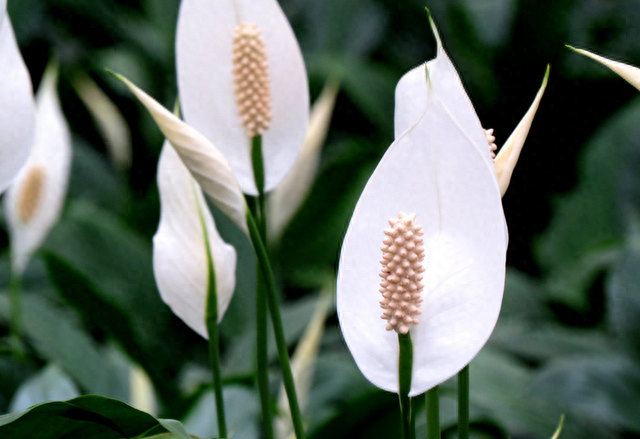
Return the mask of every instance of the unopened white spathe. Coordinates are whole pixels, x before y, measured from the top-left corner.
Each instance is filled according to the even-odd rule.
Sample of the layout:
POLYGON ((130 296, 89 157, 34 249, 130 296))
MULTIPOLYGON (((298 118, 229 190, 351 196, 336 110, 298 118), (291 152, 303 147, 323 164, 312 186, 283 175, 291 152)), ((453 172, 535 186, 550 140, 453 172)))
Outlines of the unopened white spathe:
POLYGON ((209 139, 222 151, 236 175, 242 191, 253 196, 257 194, 251 159, 251 141, 238 110, 233 58, 235 28, 251 25, 255 26, 264 42, 269 83, 271 120, 261 136, 265 170, 265 190, 269 191, 275 188, 293 165, 305 136, 309 110, 309 95, 306 71, 301 52, 291 27, 276 0, 183 0, 180 8, 177 32, 176 52, 179 92, 185 120, 209 139))
POLYGON ((222 211, 242 230, 248 234, 248 229, 246 220, 247 210, 246 202, 233 172, 227 161, 220 151, 205 137, 195 129, 181 120, 124 77, 116 75, 119 79, 125 83, 138 99, 148 110, 162 132, 175 149, 188 169, 204 191, 212 200, 215 205, 222 211))
POLYGON ((31 80, 28 71, 20 54, 12 27, 10 19, 6 11, 6 0, 0 1, 0 147, 0 193, 5 191, 27 159, 34 135, 35 109, 31 80))
POLYGON ((218 305, 218 320, 221 320, 229 304, 235 288, 236 253, 234 248, 223 241, 218 232, 201 190, 174 149, 169 143, 165 143, 159 161, 157 178, 161 202, 161 216, 158 230, 153 239, 153 263, 155 279, 162 299, 186 324, 203 337, 208 338, 206 319, 207 299, 209 291, 209 267, 207 251, 208 245, 212 256, 218 305))
MULTIPOLYGON (((422 227, 425 253, 419 323, 412 326, 410 332, 413 343, 413 369, 410 396, 418 395, 456 374, 477 354, 490 336, 498 317, 504 288, 507 235, 499 188, 485 135, 455 71, 438 41, 438 57, 428 64, 428 92, 423 94, 422 113, 413 119, 410 110, 398 116, 414 120, 399 121, 401 134, 387 151, 366 186, 357 204, 344 240, 340 261, 337 290, 338 315, 345 340, 360 370, 375 386, 398 393, 398 334, 386 330, 386 322, 380 318, 380 238, 390 219, 402 212, 415 213, 422 227)), ((427 69, 422 65, 420 75, 427 83, 427 69)), ((420 85, 413 97, 426 89, 420 85)))
POLYGON ((50 230, 59 219, 66 196, 72 156, 72 147, 70 131, 59 102, 57 91, 57 67, 50 66, 46 71, 37 95, 36 123, 34 141, 27 162, 20 171, 8 192, 5 206, 11 240, 12 268, 16 273, 22 273, 26 267, 32 253, 40 247, 50 230))

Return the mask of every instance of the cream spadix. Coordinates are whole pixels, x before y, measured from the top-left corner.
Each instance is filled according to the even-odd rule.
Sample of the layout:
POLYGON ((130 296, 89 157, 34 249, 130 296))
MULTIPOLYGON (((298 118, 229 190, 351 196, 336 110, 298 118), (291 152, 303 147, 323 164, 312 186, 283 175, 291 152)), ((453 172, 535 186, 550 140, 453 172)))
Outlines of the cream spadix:
POLYGON ((265 173, 265 190, 270 191, 279 184, 293 164, 305 136, 309 110, 309 97, 306 71, 301 52, 292 29, 276 0, 183 0, 180 7, 176 43, 177 72, 181 103, 185 120, 209 139, 221 150, 236 175, 243 192, 257 196, 251 160, 251 136, 261 134, 265 173))
POLYGON ((20 54, 10 20, 6 11, 6 0, 0 2, 0 149, 0 193, 5 191, 27 159, 33 141, 35 117, 35 108, 32 87, 29 73, 20 54))
POLYGON ((235 282, 236 253, 234 248, 223 241, 218 232, 199 185, 193 178, 172 146, 167 141, 163 147, 158 166, 157 178, 161 203, 161 217, 158 230, 153 239, 153 263, 156 282, 162 299, 186 324, 203 337, 208 338, 205 316, 209 291, 209 253, 214 271, 216 292, 218 304, 218 320, 222 319, 234 292, 235 282))
POLYGON ((235 176, 225 157, 206 137, 165 108, 126 78, 118 74, 114 75, 124 83, 147 109, 166 138, 176 150, 183 162, 204 191, 218 208, 222 211, 242 230, 248 234, 248 229, 246 221, 247 209, 246 203, 235 176))
POLYGON ((380 239, 389 219, 401 212, 413 212, 422 228, 424 253, 419 324, 413 324, 409 330, 413 344, 413 366, 410 396, 418 395, 456 374, 477 354, 491 334, 500 310, 504 285, 507 241, 506 228, 499 189, 486 137, 455 71, 438 41, 438 57, 406 76, 400 92, 406 97, 420 98, 422 111, 415 119, 412 112, 420 106, 405 105, 396 112, 396 133, 401 132, 387 151, 368 182, 357 204, 343 243, 338 276, 337 293, 338 314, 343 335, 359 368, 372 383, 388 391, 399 392, 399 346, 397 333, 387 330, 380 318, 380 277, 380 239), (411 93, 412 84, 418 87, 411 93))
POLYGON ((33 252, 39 248, 51 229, 59 219, 66 196, 72 157, 72 145, 70 131, 59 102, 57 91, 58 72, 56 66, 50 65, 46 70, 36 97, 36 120, 34 141, 27 161, 16 177, 8 192, 5 207, 11 241, 12 269, 17 274, 21 274, 26 267, 33 252))

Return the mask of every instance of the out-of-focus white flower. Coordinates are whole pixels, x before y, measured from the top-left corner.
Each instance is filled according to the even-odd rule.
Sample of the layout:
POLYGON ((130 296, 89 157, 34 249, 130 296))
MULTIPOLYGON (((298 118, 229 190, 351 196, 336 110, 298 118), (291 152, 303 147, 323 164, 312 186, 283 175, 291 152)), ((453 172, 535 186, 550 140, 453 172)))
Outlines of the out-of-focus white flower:
POLYGON ((0 193, 5 191, 27 159, 34 135, 35 109, 32 87, 29 73, 20 54, 10 20, 6 11, 6 0, 1 0, 0 5, 0 134, 0 193))
POLYGON ((295 161, 305 135, 309 112, 309 97, 306 71, 301 52, 292 29, 276 0, 182 0, 179 16, 176 49, 178 81, 181 103, 185 120, 217 146, 227 159, 244 193, 257 195, 251 158, 251 136, 261 134, 265 174, 265 192, 274 189, 285 176, 295 161))
POLYGON ((268 200, 269 226, 270 235, 272 239, 277 240, 308 195, 317 173, 320 160, 322 146, 326 138, 339 88, 339 83, 329 80, 311 110, 308 129, 299 155, 291 169, 284 179, 270 195, 268 200))
POLYGON ((77 73, 73 80, 73 85, 76 92, 89 111, 95 122, 105 142, 111 160, 116 168, 125 172, 131 166, 132 156, 131 133, 124 117, 118 108, 113 102, 95 82, 90 76, 84 73, 77 73))
POLYGON ((38 249, 51 229, 59 219, 66 196, 72 156, 72 147, 70 131, 61 109, 57 92, 58 71, 56 66, 50 65, 46 71, 36 98, 36 120, 34 141, 27 161, 16 177, 7 194, 5 206, 11 240, 12 270, 19 275, 26 267, 33 252, 38 249))
POLYGON ((396 112, 396 132, 401 133, 390 147, 369 180, 357 204, 344 240, 340 261, 337 289, 338 314, 343 335, 360 370, 376 386, 392 392, 399 392, 399 344, 396 332, 410 332, 413 343, 413 366, 410 396, 418 395, 456 374, 477 354, 491 334, 497 320, 503 295, 507 241, 506 227, 498 184, 485 134, 455 70, 438 39, 438 51, 436 59, 405 76, 398 89, 407 98, 421 99, 422 112, 415 119, 409 105, 401 106, 396 112))
POLYGON ((215 288, 218 305, 218 321, 224 315, 233 294, 235 286, 236 253, 234 248, 223 241, 219 234, 200 188, 172 146, 166 141, 159 160, 157 178, 161 203, 161 216, 158 230, 153 239, 153 265, 156 282, 162 299, 186 324, 203 337, 208 338, 206 319, 207 300, 211 282, 215 282, 215 288), (214 273, 210 273, 210 266, 213 266, 214 273))
POLYGON ((137 98, 147 109, 166 138, 172 145, 193 176, 206 194, 210 196, 214 204, 222 211, 242 230, 248 234, 247 217, 247 205, 234 174, 226 159, 218 149, 205 137, 195 129, 181 120, 136 86, 127 79, 116 74, 117 78, 124 82, 137 98))
POLYGON ((586 50, 574 48, 574 47, 567 45, 567 47, 600 63, 612 70, 640 91, 640 68, 639 68, 603 57, 595 54, 586 50))
POLYGON ((516 165, 522 149, 543 95, 546 88, 550 71, 550 67, 547 68, 542 85, 537 94, 532 105, 500 150, 494 161, 497 176, 502 197, 506 193, 514 169, 516 165))
MULTIPOLYGON (((306 329, 297 346, 292 358, 291 365, 300 409, 303 414, 307 405, 313 383, 313 377, 318 354, 324 331, 325 321, 332 305, 333 299, 333 289, 322 289, 313 315, 306 329)), ((286 439, 295 438, 289 405, 284 386, 282 384, 278 400, 278 416, 275 420, 275 429, 277 438, 286 439)))

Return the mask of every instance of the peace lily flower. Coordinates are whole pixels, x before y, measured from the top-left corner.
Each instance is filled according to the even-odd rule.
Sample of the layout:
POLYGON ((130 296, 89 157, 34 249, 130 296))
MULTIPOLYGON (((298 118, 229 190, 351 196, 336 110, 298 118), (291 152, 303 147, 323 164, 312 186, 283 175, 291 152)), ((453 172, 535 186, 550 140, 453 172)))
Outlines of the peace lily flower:
POLYGON ((7 0, 0 0, 0 108, 2 112, 0 116, 0 160, 0 193, 5 191, 27 159, 33 139, 35 112, 33 93, 29 73, 19 52, 10 20, 6 11, 7 0))
POLYGON ((492 332, 498 317, 504 288, 507 235, 499 187, 485 133, 432 24, 438 45, 437 58, 406 75, 397 89, 401 97, 396 114, 396 138, 372 175, 357 204, 342 246, 337 287, 338 316, 345 340, 360 370, 376 386, 392 392, 399 392, 399 340, 397 334, 410 333, 413 344, 412 378, 409 396, 418 395, 456 374, 478 353, 492 332), (419 103, 411 104, 403 98, 420 99, 419 103))
POLYGON ((574 48, 574 47, 567 45, 567 47, 578 53, 586 56, 604 65, 619 75, 640 91, 640 69, 636 67, 606 58, 595 54, 586 50, 574 48))
POLYGON ((276 0, 183 0, 180 7, 176 48, 178 81, 181 103, 185 120, 217 146, 227 159, 244 193, 258 195, 254 177, 251 156, 252 137, 261 135, 265 174, 265 191, 271 191, 283 179, 295 161, 305 135, 309 109, 309 97, 306 71, 300 50, 291 27, 276 0))
POLYGON ((206 319, 207 300, 209 292, 210 277, 209 266, 213 265, 218 311, 218 321, 222 318, 230 302, 235 286, 236 253, 234 248, 223 241, 216 228, 213 217, 207 205, 201 189, 172 146, 166 141, 159 160, 157 178, 161 203, 161 215, 159 227, 153 239, 153 266, 157 285, 163 301, 189 326, 204 338, 208 338, 206 319))
POLYGON ((5 202, 5 208, 11 240, 12 271, 16 274, 21 274, 26 267, 33 252, 38 249, 51 229, 59 219, 66 195, 71 165, 72 151, 71 135, 59 102, 57 91, 58 71, 57 66, 50 65, 45 73, 36 98, 35 133, 33 144, 27 161, 18 174, 8 192, 5 202))

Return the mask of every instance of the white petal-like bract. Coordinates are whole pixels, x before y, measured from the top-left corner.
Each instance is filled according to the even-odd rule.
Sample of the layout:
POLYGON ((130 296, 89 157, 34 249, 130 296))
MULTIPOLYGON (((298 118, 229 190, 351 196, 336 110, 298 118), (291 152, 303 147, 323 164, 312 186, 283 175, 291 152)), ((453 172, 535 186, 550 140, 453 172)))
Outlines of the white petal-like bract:
POLYGON ((513 172, 518 160, 538 108, 547 85, 550 71, 550 67, 548 66, 541 86, 532 104, 527 112, 500 150, 494 161, 495 168, 502 197, 506 193, 513 172))
POLYGON ((270 82, 272 119, 269 128, 264 132, 262 145, 265 170, 265 192, 274 189, 285 176, 295 161, 305 135, 309 110, 309 95, 306 71, 301 52, 291 27, 276 0, 183 0, 180 9, 177 33, 176 51, 179 92, 185 120, 217 145, 229 162, 244 192, 251 195, 257 195, 251 160, 251 142, 238 114, 233 72, 232 49, 235 27, 244 24, 253 24, 260 31, 265 44, 270 82))
POLYGON ((159 161, 157 178, 161 202, 161 216, 158 230, 153 239, 153 263, 156 282, 163 301, 190 327, 203 337, 208 338, 206 319, 207 299, 209 291, 209 262, 207 250, 208 244, 213 261, 218 308, 218 319, 221 320, 229 304, 235 288, 236 253, 234 248, 223 241, 219 234, 201 189, 193 178, 175 150, 169 143, 165 143, 159 161))
POLYGON ((268 223, 270 235, 276 241, 302 204, 310 191, 318 170, 322 147, 325 141, 339 88, 337 82, 329 81, 312 107, 307 134, 297 159, 290 171, 276 189, 270 193, 268 200, 269 219, 268 223))
POLYGON ((586 50, 576 48, 569 46, 568 47, 576 52, 586 56, 604 65, 619 75, 640 91, 640 68, 635 67, 627 64, 609 59, 595 54, 586 50))
MULTIPOLYGON (((387 323, 382 318, 380 280, 382 245, 389 219, 397 218, 400 212, 414 214, 423 231, 425 258, 420 322, 411 326, 410 332, 413 343, 413 372, 410 396, 418 395, 456 374, 477 354, 490 336, 499 315, 504 287, 507 240, 506 227, 498 184, 484 133, 454 68, 444 52, 438 38, 438 57, 419 73, 430 88, 420 87, 412 97, 422 100, 422 113, 413 118, 412 114, 420 106, 405 106, 401 117, 408 118, 396 125, 397 132, 402 131, 386 153, 368 182, 357 204, 343 243, 338 276, 337 297, 338 314, 343 335, 360 370, 375 386, 398 393, 398 364, 399 346, 397 332, 384 329, 387 323)), ((405 89, 400 95, 409 98, 412 94, 405 89)), ((407 81, 416 83, 417 73, 407 81)))
POLYGON ((120 75, 115 76, 125 83, 138 99, 147 109, 164 135, 174 147, 184 163, 206 194, 210 196, 214 204, 222 211, 242 230, 248 234, 248 229, 246 221, 247 209, 246 202, 233 172, 227 161, 220 151, 203 135, 195 129, 181 120, 128 80, 120 75))
POLYGON ((11 240, 12 268, 16 273, 22 273, 26 267, 32 253, 38 249, 51 229, 59 219, 66 196, 71 165, 72 151, 71 134, 59 102, 57 91, 57 67, 50 66, 45 73, 36 98, 36 120, 34 141, 27 161, 18 174, 8 192, 5 206, 11 240))
POLYGON ((35 117, 35 108, 32 87, 29 73, 20 54, 10 20, 5 10, 6 0, 4 6, 0 5, 0 134, 0 193, 5 191, 27 159, 33 141, 35 117))

